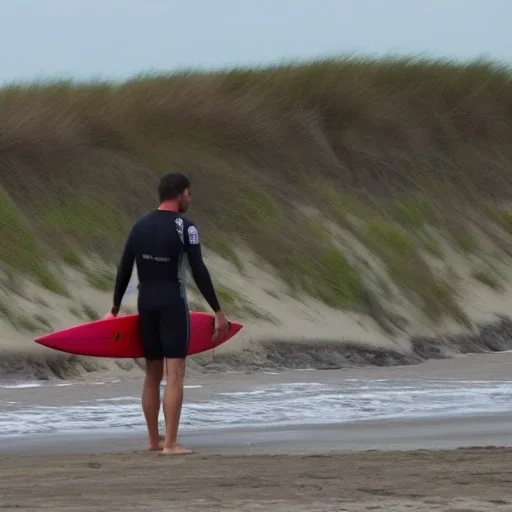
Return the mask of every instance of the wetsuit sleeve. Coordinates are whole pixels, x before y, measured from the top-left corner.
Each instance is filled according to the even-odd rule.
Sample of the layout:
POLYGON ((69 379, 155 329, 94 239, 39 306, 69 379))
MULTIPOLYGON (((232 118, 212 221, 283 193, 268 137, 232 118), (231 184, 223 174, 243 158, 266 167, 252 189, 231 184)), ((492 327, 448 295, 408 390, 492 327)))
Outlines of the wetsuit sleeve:
POLYGON ((133 237, 133 230, 132 230, 125 244, 121 257, 120 263, 118 267, 115 284, 112 313, 118 313, 120 306, 128 285, 133 271, 133 267, 135 256, 133 237))
POLYGON ((220 311, 221 309, 209 272, 203 260, 198 229, 194 224, 190 224, 187 229, 185 237, 185 246, 193 278, 199 290, 207 302, 214 312, 220 311))

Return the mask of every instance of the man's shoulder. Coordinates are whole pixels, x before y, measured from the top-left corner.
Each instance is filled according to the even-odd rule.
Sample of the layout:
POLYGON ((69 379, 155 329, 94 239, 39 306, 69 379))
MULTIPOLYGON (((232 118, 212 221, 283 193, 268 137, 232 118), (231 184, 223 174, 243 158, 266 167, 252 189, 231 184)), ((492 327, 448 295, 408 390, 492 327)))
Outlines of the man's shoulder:
POLYGON ((179 216, 183 219, 184 226, 184 230, 186 231, 189 244, 196 245, 200 243, 199 238, 199 231, 194 221, 182 215, 179 216))
POLYGON ((178 214, 178 217, 182 220, 184 224, 187 228, 191 226, 196 226, 195 222, 189 218, 182 214, 178 214))
MULTIPOLYGON (((195 244, 199 244, 199 232, 196 223, 192 220, 184 215, 176 212, 174 215, 168 217, 168 220, 174 224, 180 233, 186 232, 190 243, 195 244)), ((149 224, 153 223, 158 216, 158 212, 153 210, 139 217, 134 223, 132 227, 132 233, 142 229, 149 224)))
POLYGON ((146 224, 147 222, 151 222, 154 217, 155 217, 154 213, 156 213, 154 211, 150 211, 138 217, 133 224, 132 229, 132 230, 136 229, 142 225, 146 224))

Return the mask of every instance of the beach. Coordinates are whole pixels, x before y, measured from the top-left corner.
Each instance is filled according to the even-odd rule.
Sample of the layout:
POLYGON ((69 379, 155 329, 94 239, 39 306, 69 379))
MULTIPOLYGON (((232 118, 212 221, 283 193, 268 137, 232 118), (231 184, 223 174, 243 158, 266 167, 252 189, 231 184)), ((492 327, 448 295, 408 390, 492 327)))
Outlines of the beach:
POLYGON ((512 510, 512 408, 507 397, 512 397, 508 381, 512 364, 512 352, 427 361, 421 365, 320 371, 247 372, 188 376, 180 441, 196 451, 193 455, 177 458, 147 452, 143 424, 134 420, 141 415, 137 399, 142 375, 90 375, 78 381, 11 382, 0 388, 0 424, 7 416, 23 430, 6 435, 8 423, 0 440, 0 503, 2 510, 199 510, 358 511, 369 510, 468 511, 512 510), (89 411, 90 425, 76 419, 81 406, 89 411), (48 415, 54 415, 53 425, 45 430, 37 430, 48 415), (224 423, 216 424, 214 409, 223 410, 224 423), (265 412, 260 403, 266 404, 266 415, 260 424, 255 420, 265 412), (117 415, 117 426, 105 420, 110 415, 117 415), (74 422, 64 414, 71 409, 76 430, 69 427, 74 422), (373 408, 365 417, 362 410, 371 403, 373 408), (104 404, 93 410, 90 403, 104 404))
MULTIPOLYGON (((119 82, 106 80, 14 83, 0 91, 0 237, 3 243, 0 258, 0 510, 303 511, 512 511, 512 288, 511 127, 509 95, 512 83, 510 71, 489 62, 449 63, 445 61, 349 58, 255 68, 142 74, 119 82), (62 353, 35 342, 43 334, 101 319, 111 309, 119 260, 134 221, 155 208, 162 173, 182 171, 191 179, 191 210, 175 205, 201 231, 201 250, 223 311, 245 327, 225 343, 188 358, 179 441, 195 453, 183 458, 148 452, 141 397, 144 374, 141 360, 75 356, 74 341, 62 353)), ((190 311, 212 311, 191 271, 180 277, 190 311)), ((135 267, 121 302, 120 315, 138 312, 138 273, 135 267)), ((106 339, 99 334, 82 341, 82 356, 106 339)), ((198 333, 190 322, 191 340, 198 333)))
POLYGON ((512 449, 484 449, 463 449, 455 451, 367 452, 326 455, 197 455, 175 458, 135 452, 81 455, 30 456, 2 459, 0 466, 0 492, 3 510, 171 510, 175 511, 226 510, 327 511, 352 511, 375 510, 398 511, 471 511, 512 510, 511 471, 512 449))

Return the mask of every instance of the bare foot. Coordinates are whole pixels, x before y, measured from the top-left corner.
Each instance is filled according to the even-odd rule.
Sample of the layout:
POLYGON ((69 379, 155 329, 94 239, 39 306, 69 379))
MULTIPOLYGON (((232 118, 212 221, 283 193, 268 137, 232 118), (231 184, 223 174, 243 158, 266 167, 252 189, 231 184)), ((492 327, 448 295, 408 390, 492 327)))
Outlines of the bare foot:
POLYGON ((180 446, 180 445, 176 445, 170 448, 163 448, 161 454, 164 455, 186 455, 194 453, 193 451, 186 448, 180 446))
POLYGON ((152 445, 150 444, 148 448, 149 451, 157 451, 162 450, 164 446, 165 436, 161 435, 159 435, 159 441, 158 445, 152 445))

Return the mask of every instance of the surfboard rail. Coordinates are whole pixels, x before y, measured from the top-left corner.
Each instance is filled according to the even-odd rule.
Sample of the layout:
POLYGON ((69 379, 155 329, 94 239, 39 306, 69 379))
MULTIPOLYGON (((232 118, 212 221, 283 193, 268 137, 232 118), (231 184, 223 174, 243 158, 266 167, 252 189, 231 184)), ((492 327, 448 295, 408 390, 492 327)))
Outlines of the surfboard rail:
MULTIPOLYGON (((68 327, 42 335, 34 339, 36 343, 55 350, 71 354, 93 357, 118 358, 143 358, 143 351, 139 336, 139 317, 137 313, 110 318, 95 320, 68 327)), ((213 337, 215 316, 211 313, 190 311, 190 339, 188 351, 188 355, 192 355, 213 349, 225 343, 236 335, 243 328, 245 324, 230 320, 228 334, 221 340, 214 342, 213 337)))

